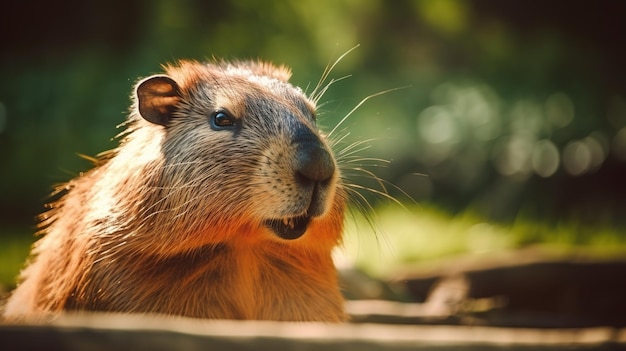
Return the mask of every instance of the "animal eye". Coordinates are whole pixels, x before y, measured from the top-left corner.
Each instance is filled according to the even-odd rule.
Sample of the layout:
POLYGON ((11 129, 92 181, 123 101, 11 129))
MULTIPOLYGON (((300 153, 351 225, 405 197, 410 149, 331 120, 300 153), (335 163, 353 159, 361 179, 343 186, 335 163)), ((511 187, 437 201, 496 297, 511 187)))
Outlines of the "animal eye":
POLYGON ((221 110, 219 110, 212 113, 210 117, 210 121, 211 127, 215 130, 229 129, 235 126, 235 122, 233 118, 229 114, 221 110))

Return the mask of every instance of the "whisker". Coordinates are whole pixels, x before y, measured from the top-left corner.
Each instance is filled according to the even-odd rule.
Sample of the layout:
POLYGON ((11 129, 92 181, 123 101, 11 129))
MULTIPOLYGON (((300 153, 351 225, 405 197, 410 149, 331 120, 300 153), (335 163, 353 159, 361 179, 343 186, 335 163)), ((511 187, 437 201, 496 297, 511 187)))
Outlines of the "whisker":
POLYGON ((364 141, 356 142, 346 147, 338 152, 337 153, 337 157, 347 157, 355 154, 369 149, 373 146, 371 146, 370 142, 374 140, 368 140, 364 141))
MULTIPOLYGON (((384 233, 381 229, 376 222, 375 217, 375 211, 373 207, 365 196, 357 190, 348 187, 346 189, 348 193, 351 198, 351 201, 358 211, 366 221, 368 226, 373 229, 374 236, 377 243, 377 247, 380 247, 379 237, 378 233, 384 233)), ((355 223, 359 223, 356 220, 356 216, 352 210, 349 210, 354 220, 355 218, 355 223)))
MULTIPOLYGON (((366 177, 375 180, 385 191, 385 194, 389 195, 387 196, 382 195, 386 198, 391 197, 394 202, 399 204, 405 209, 407 208, 398 200, 394 197, 386 193, 386 188, 387 187, 390 187, 399 192, 407 199, 413 204, 421 207, 418 201, 416 200, 404 190, 398 186, 384 179, 377 176, 372 172, 361 168, 356 169, 351 169, 351 170, 360 172, 366 175, 360 175, 357 173, 351 175, 356 176, 366 177), (381 184, 386 184, 386 187, 385 187, 381 184)), ((363 190, 371 191, 376 189, 374 189, 363 187, 363 190)), ((427 174, 421 174, 413 173, 416 175, 423 176, 427 177, 427 174)), ((380 195, 379 193, 373 192, 374 193, 380 195)))
MULTIPOLYGON (((327 135, 327 138, 332 149, 333 148, 334 149, 335 148, 347 138, 351 133, 345 130, 339 138, 332 137, 328 137, 327 135)), ((341 150, 337 152, 337 153, 341 152, 341 150)))
POLYGON ((337 128, 343 124, 352 114, 366 102, 372 98, 386 94, 395 91, 408 88, 410 86, 404 86, 406 87, 401 87, 388 89, 377 93, 372 94, 364 98, 351 110, 342 118, 339 122, 328 134, 328 136, 330 136, 335 132, 337 128))
POLYGON ((365 190, 383 197, 392 201, 397 204, 406 209, 406 207, 398 200, 384 191, 377 190, 372 188, 363 186, 356 184, 346 184, 347 187, 350 187, 356 189, 365 190))
POLYGON ((311 96, 311 98, 315 105, 316 105, 323 96, 331 86, 335 83, 348 78, 352 76, 353 75, 347 75, 342 77, 334 79, 333 79, 318 92, 317 95, 311 96))
POLYGON ((354 171, 357 171, 365 175, 370 177, 370 179, 374 180, 381 188, 384 193, 388 194, 387 188, 385 185, 385 181, 381 178, 379 177, 371 171, 368 170, 363 168, 353 168, 354 171))
POLYGON ((377 158, 364 157, 352 156, 351 154, 350 158, 346 157, 346 159, 341 159, 342 163, 357 163, 358 165, 362 165, 366 163, 367 162, 372 162, 367 166, 380 167, 384 167, 391 163, 391 161, 385 159, 377 158))
POLYGON ((374 211, 373 207, 367 199, 362 193, 348 185, 346 185, 346 189, 349 193, 349 195, 354 196, 357 198, 353 198, 353 204, 360 208, 359 209, 363 213, 369 211, 374 211))
POLYGON ((343 54, 337 59, 335 61, 332 65, 328 64, 325 68, 316 86, 312 92, 310 96, 312 96, 314 101, 315 100, 319 100, 314 98, 318 93, 318 91, 322 86, 336 65, 346 56, 360 46, 361 45, 357 44, 343 54))

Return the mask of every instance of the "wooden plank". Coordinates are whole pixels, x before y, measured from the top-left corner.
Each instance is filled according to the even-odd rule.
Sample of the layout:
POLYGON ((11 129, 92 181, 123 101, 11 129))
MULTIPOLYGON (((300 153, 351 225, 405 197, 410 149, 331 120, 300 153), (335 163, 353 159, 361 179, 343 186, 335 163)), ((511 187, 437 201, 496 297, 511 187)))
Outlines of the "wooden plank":
POLYGON ((48 323, 34 324, 0 324, 0 345, 9 345, 8 350, 140 350, 202 350, 207 349, 250 350, 378 350, 558 350, 573 348, 587 350, 603 350, 626 349, 626 330, 607 327, 574 329, 535 329, 458 326, 445 326, 362 324, 291 323, 250 321, 215 321, 140 315, 100 314, 71 314, 48 323))

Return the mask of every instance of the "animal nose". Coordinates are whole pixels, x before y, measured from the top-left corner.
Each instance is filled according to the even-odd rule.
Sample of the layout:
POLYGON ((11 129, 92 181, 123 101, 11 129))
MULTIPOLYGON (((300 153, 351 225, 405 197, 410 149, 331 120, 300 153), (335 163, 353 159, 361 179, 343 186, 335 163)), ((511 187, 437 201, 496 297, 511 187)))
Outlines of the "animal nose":
POLYGON ((333 158, 327 149, 317 140, 309 140, 300 143, 297 154, 296 173, 301 180, 317 183, 322 183, 327 180, 331 179, 335 171, 335 166, 333 158))
POLYGON ((294 136, 292 140, 296 147, 295 173, 298 180, 307 183, 319 184, 330 179, 334 175, 335 169, 335 165, 333 157, 315 133, 307 127, 303 125, 299 125, 295 130, 294 136))

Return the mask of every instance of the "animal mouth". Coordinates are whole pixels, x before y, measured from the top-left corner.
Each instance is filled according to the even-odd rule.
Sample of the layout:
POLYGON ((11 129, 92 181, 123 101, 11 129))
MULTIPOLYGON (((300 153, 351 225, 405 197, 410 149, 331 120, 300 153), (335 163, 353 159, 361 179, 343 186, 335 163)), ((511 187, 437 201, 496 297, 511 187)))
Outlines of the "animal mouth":
POLYGON ((304 215, 303 216, 289 217, 284 218, 280 219, 271 219, 265 221, 265 225, 269 228, 278 236, 283 239, 290 240, 296 239, 302 236, 305 232, 311 220, 311 217, 304 215))

